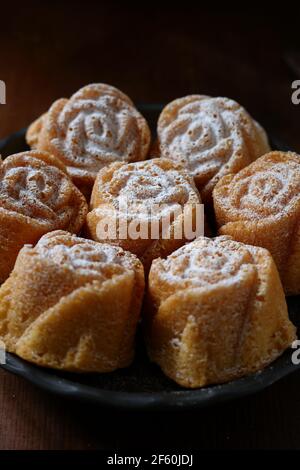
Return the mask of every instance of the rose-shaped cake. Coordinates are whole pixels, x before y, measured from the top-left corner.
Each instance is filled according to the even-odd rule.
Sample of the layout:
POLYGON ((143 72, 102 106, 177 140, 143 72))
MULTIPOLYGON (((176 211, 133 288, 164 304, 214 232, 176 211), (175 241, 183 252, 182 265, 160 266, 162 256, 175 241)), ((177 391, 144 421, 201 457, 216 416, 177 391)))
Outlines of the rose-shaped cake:
POLYGON ((57 229, 63 229, 75 233, 79 232, 85 220, 87 212, 87 205, 84 197, 72 182, 66 173, 66 169, 61 162, 45 152, 31 151, 8 156, 0 165, 0 282, 4 281, 9 275, 14 265, 18 252, 25 243, 36 243, 41 236, 47 232, 57 229))
POLYGON ((300 294, 300 156, 294 153, 272 152, 265 155, 235 175, 228 175, 221 179, 214 191, 214 202, 216 217, 220 234, 230 235, 235 239, 247 243, 267 248, 273 256, 281 277, 285 290, 287 294, 300 294))
POLYGON ((149 289, 147 301, 146 337, 150 358, 160 366, 165 374, 184 387, 196 388, 210 384, 225 382, 260 370, 278 357, 295 340, 295 328, 289 320, 284 293, 274 261, 267 250, 233 241, 230 237, 220 237, 213 239, 199 237, 198 239, 182 247, 173 253, 165 260, 157 259, 153 261, 149 276, 149 289))
POLYGON ((167 159, 158 158, 143 162, 129 163, 115 163, 105 168, 99 172, 93 189, 90 206, 92 210, 87 217, 87 227, 89 235, 95 240, 116 244, 138 256, 142 261, 146 270, 150 267, 151 261, 158 256, 166 256, 190 239, 195 238, 197 229, 202 233, 203 225, 201 201, 192 179, 182 167, 167 159), (102 225, 107 221, 115 221, 116 231, 113 233, 101 231, 102 225))
POLYGON ((218 97, 214 98, 201 95, 192 95, 175 100, 167 105, 161 113, 158 123, 158 143, 161 155, 182 163, 195 179, 196 185, 200 192, 203 202, 210 204, 212 191, 218 180, 224 175, 230 173, 236 173, 257 158, 270 150, 265 132, 257 122, 253 120, 244 108, 231 99, 218 97))
POLYGON ((80 238, 63 231, 55 231, 43 236, 34 247, 26 245, 19 253, 13 272, 9 278, 0 288, 0 336, 8 350, 31 362, 43 366, 79 372, 107 372, 129 365, 133 358, 135 333, 140 311, 144 288, 144 277, 142 265, 136 257, 120 248, 80 238))
POLYGON ((145 159, 150 143, 150 132, 146 121, 133 105, 131 101, 125 94, 113 87, 102 84, 92 84, 81 89, 69 99, 59 99, 51 107, 47 113, 42 116, 29 127, 27 134, 27 141, 31 147, 50 152, 64 163, 71 178, 84 194, 89 195, 98 171, 105 166, 115 161, 137 161, 145 159))

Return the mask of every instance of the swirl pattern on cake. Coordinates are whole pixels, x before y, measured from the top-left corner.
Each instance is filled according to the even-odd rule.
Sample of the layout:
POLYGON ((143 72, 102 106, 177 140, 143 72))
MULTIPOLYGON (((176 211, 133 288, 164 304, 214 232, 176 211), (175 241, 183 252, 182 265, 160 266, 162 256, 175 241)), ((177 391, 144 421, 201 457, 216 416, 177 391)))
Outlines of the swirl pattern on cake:
POLYGON ((182 386, 194 388, 212 384, 226 382, 260 370, 278 357, 292 342, 295 337, 296 329, 289 320, 285 298, 276 267, 269 252, 265 249, 243 244, 224 236, 213 239, 200 237, 191 243, 180 248, 165 259, 157 259, 153 261, 149 276, 149 288, 147 298, 146 334, 148 351, 151 359, 160 365, 165 374, 182 386))
POLYGON ((27 132, 27 141, 39 149, 48 151, 57 157, 66 165, 68 172, 75 183, 87 193, 90 191, 98 171, 103 167, 114 161, 137 161, 145 159, 150 143, 150 132, 146 121, 133 105, 130 99, 120 91, 107 85, 95 84, 82 88, 69 99, 61 99, 56 101, 41 121, 34 122, 27 132))
POLYGON ((89 240, 69 235, 62 231, 54 231, 42 237, 36 247, 36 252, 41 256, 51 260, 58 265, 64 265, 73 270, 81 276, 86 276, 89 280, 103 280, 111 277, 115 274, 119 274, 123 273, 128 269, 132 269, 137 260, 132 256, 125 256, 124 252, 121 248, 107 244, 102 244, 89 240))
MULTIPOLYGON (((135 163, 124 165, 120 164, 112 167, 113 171, 110 178, 100 178, 96 184, 91 202, 91 207, 97 207, 98 190, 102 191, 112 202, 115 207, 120 207, 122 201, 127 201, 130 206, 129 212, 133 216, 135 212, 134 208, 138 209, 144 209, 146 212, 151 209, 156 205, 162 210, 165 204, 167 210, 171 211, 175 205, 179 205, 183 206, 188 201, 191 188, 191 184, 186 175, 180 168, 166 160, 160 159, 153 159, 149 161, 135 163)), ((157 216, 162 215, 159 209, 157 216)))
POLYGON ((62 163, 46 152, 31 151, 13 155, 5 159, 0 168, 0 215, 1 227, 0 231, 1 277, 2 282, 9 275, 19 250, 25 243, 34 243, 46 232, 57 229, 64 229, 74 233, 78 233, 84 222, 87 211, 87 205, 83 196, 70 180, 62 163))
POLYGON ((0 288, 0 337, 4 342, 8 350, 31 362, 46 367, 81 372, 107 372, 129 365, 133 358, 135 333, 140 311, 144 288, 143 266, 133 254, 124 252, 121 248, 98 243, 80 238, 63 231, 55 231, 43 236, 35 246, 26 245, 21 249, 11 276, 0 288))
POLYGON ((193 176, 204 201, 209 202, 213 188, 220 177, 229 173, 235 173, 258 157, 270 150, 265 132, 258 123, 253 120, 243 107, 234 101, 227 98, 213 98, 201 95, 191 95, 174 101, 167 105, 161 113, 158 124, 158 135, 160 151, 162 156, 182 162, 193 176))
POLYGON ((299 287, 300 283, 300 225, 299 221, 300 215, 300 157, 296 153, 272 152, 255 161, 236 175, 228 175, 221 179, 214 191, 214 204, 218 225, 222 234, 232 235, 235 239, 267 248, 273 256, 279 270, 285 289, 287 293, 300 293, 299 287))
POLYGON ((244 276, 253 271, 253 259, 247 247, 240 244, 225 237, 220 237, 212 240, 204 237, 200 237, 191 244, 188 244, 181 249, 170 255, 160 266, 161 270, 160 274, 160 278, 173 289, 181 290, 190 287, 206 288, 224 283, 235 282, 239 283, 239 277, 244 276))
POLYGON ((103 241, 100 237, 97 227, 104 217, 117 218, 118 228, 123 222, 129 227, 131 223, 141 224, 148 230, 144 238, 139 237, 135 239, 131 238, 129 233, 122 239, 119 231, 115 237, 104 241, 118 244, 124 248, 138 255, 147 264, 151 263, 153 257, 158 256, 163 253, 169 253, 183 244, 186 240, 184 233, 180 239, 175 240, 172 232, 177 224, 181 226, 190 215, 192 225, 201 201, 192 179, 182 167, 167 159, 158 158, 143 162, 129 163, 130 164, 115 163, 99 172, 93 189, 90 206, 91 210, 87 217, 87 225, 89 233, 94 240, 103 241), (151 225, 155 220, 158 224, 158 232, 156 236, 151 236, 151 225), (168 226, 164 228, 166 237, 163 241, 163 221, 167 222, 169 220, 168 226), (166 236, 167 230, 170 236, 166 236))

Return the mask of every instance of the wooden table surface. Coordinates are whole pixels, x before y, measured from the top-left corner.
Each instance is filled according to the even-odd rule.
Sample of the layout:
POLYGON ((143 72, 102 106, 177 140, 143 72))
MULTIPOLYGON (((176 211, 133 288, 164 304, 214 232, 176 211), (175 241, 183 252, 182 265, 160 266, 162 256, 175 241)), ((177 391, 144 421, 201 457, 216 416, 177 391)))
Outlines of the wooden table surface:
MULTIPOLYGON (((259 17, 253 15, 197 10, 190 6, 185 10, 168 7, 137 9, 117 4, 85 2, 44 2, 23 2, 23 6, 1 6, 0 53, 0 79, 5 81, 7 86, 7 105, 0 105, 0 138, 27 125, 58 97, 68 96, 82 85, 93 82, 106 82, 119 87, 132 97, 135 102, 167 102, 174 98, 192 93, 229 96, 240 102, 271 132, 300 152, 300 107, 291 103, 291 82, 300 77, 300 49, 296 15, 282 13, 272 17, 262 12, 259 17)), ((0 449, 115 449, 136 448, 158 450, 164 447, 207 449, 242 448, 300 448, 300 374, 294 374, 257 395, 210 409, 177 413, 118 413, 82 405, 51 396, 19 378, 0 370, 0 449)))

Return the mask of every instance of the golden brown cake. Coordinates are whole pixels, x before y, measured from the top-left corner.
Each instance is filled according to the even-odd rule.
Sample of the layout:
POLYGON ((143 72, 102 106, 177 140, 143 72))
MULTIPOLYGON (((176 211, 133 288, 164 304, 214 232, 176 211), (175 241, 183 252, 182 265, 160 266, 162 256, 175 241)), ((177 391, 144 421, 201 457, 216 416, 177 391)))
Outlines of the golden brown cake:
MULTIPOLYGON (((120 99, 126 102, 130 105, 134 106, 134 105, 130 98, 118 89, 110 85, 106 84, 91 84, 81 89, 75 93, 76 98, 79 99, 85 98, 87 90, 91 96, 96 98, 102 96, 106 95, 120 99)), ((26 134, 26 138, 28 145, 32 148, 37 148, 39 143, 40 133, 45 122, 47 117, 47 113, 45 113, 34 121, 29 127, 26 134)))
POLYGON ((220 237, 213 239, 199 237, 198 239, 180 248, 164 260, 158 259, 153 261, 149 276, 149 286, 146 331, 147 341, 150 358, 160 366, 166 375, 184 387, 195 388, 211 384, 222 383, 260 370, 278 357, 295 340, 295 328, 289 320, 285 298, 276 267, 272 258, 267 250, 233 241, 230 237, 220 237))
POLYGON ((134 340, 144 289, 144 278, 142 265, 136 257, 120 248, 83 239, 62 231, 54 231, 42 237, 34 248, 28 244, 20 251, 13 271, 9 279, 0 287, 0 336, 9 351, 15 353, 24 359, 42 366, 79 372, 107 372, 130 365, 134 352, 134 340))
POLYGON ((87 212, 87 204, 84 197, 68 176, 64 165, 57 159, 45 152, 29 151, 10 156, 0 163, 0 282, 4 281, 9 275, 14 265, 18 252, 25 243, 36 243, 43 234, 56 229, 63 229, 73 233, 78 233, 84 223, 87 212))
POLYGON ((239 241, 263 247, 269 250, 273 257, 279 271, 286 294, 300 294, 300 156, 294 153, 272 152, 265 155, 235 175, 228 175, 221 179, 214 191, 214 202, 216 217, 220 234, 227 234, 239 241))
POLYGON ((203 202, 210 205, 212 191, 217 181, 224 175, 237 172, 257 158, 270 150, 266 134, 260 125, 252 119, 245 109, 236 102, 228 98, 212 97, 201 95, 191 95, 173 101, 166 106, 160 116, 158 123, 158 137, 161 156, 183 163, 194 178, 196 185, 200 192, 203 202))
POLYGON ((203 226, 201 201, 192 179, 182 167, 167 159, 159 158, 146 161, 127 164, 121 163, 115 163, 101 170, 98 175, 93 189, 90 206, 91 210, 87 217, 87 234, 97 241, 105 241, 119 246, 137 255, 142 261, 146 270, 150 267, 151 261, 160 256, 166 256, 190 239, 194 239, 197 227, 202 230, 203 226), (107 221, 116 220, 116 230, 113 232, 101 230, 107 221), (189 233, 189 222, 192 229, 189 233), (151 230, 157 228, 157 233, 151 230), (132 232, 131 228, 137 228, 132 232))
POLYGON ((131 100, 125 94, 113 87, 102 84, 92 84, 84 87, 78 91, 69 99, 59 99, 52 105, 47 113, 42 116, 29 127, 26 138, 28 143, 31 147, 50 152, 64 163, 70 176, 83 193, 88 196, 91 191, 94 181, 99 170, 114 161, 137 161, 145 159, 150 143, 150 132, 146 121, 133 105, 131 100))

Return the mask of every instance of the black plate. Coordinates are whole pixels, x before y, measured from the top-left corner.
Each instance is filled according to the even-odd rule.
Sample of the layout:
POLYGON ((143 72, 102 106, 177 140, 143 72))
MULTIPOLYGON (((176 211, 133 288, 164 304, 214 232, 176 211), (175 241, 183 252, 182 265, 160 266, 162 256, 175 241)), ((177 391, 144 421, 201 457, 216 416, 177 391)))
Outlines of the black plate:
MULTIPOLYGON (((180 409, 205 407, 217 403, 251 394, 259 391, 269 386, 283 377, 299 369, 300 365, 293 365, 292 360, 293 349, 286 350, 284 354, 263 371, 226 384, 207 387, 196 390, 188 390, 181 388, 164 376, 158 367, 148 361, 142 340, 138 336, 136 360, 129 368, 106 374, 74 374, 55 371, 35 366, 13 355, 8 353, 6 364, 2 366, 4 369, 23 377, 43 389, 59 395, 95 404, 122 409, 180 409)), ((24 137, 26 130, 21 130, 4 140, 0 141, 0 152, 3 157, 27 149, 24 137)), ((153 130, 162 105, 139 105, 140 110, 145 116, 153 130)), ((288 298, 288 304, 290 317, 294 324, 300 328, 300 296, 288 298)), ((272 138, 272 148, 289 149, 277 139, 272 138)))

